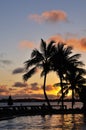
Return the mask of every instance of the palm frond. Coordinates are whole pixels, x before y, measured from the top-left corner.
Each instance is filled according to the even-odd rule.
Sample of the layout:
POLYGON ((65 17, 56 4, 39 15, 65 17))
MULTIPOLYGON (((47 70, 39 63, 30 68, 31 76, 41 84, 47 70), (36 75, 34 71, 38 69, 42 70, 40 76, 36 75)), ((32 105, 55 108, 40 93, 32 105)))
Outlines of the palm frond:
POLYGON ((36 49, 34 49, 31 54, 31 58, 35 58, 33 57, 37 58, 42 57, 42 54, 36 49))
POLYGON ((29 70, 28 69, 31 65, 30 64, 31 60, 30 59, 24 62, 25 68, 25 70, 29 70))
POLYGON ((71 54, 72 52, 73 47, 71 46, 69 46, 64 49, 65 56, 67 56, 71 54))
POLYGON ((47 57, 50 57, 51 54, 51 57, 53 53, 55 48, 54 45, 55 42, 54 41, 50 41, 50 42, 47 46, 47 57))
POLYGON ((25 62, 25 68, 27 71, 29 67, 36 66, 39 64, 40 64, 40 63, 43 59, 43 57, 36 57, 32 59, 25 62))
POLYGON ((85 65, 82 61, 78 61, 75 63, 79 66, 83 67, 85 65))
POLYGON ((46 42, 42 39, 41 38, 41 43, 40 47, 41 51, 45 57, 46 55, 46 42))
POLYGON ((63 49, 65 45, 64 43, 60 42, 59 42, 57 46, 58 48, 58 50, 63 50, 63 49))
POLYGON ((81 68, 77 68, 79 72, 80 75, 86 75, 86 69, 81 68))
POLYGON ((72 59, 79 59, 81 56, 81 54, 75 54, 70 57, 72 59))
POLYGON ((23 75, 23 80, 26 81, 36 72, 36 67, 35 67, 30 70, 30 71, 23 75))
MULTIPOLYGON (((55 83, 53 86, 57 87, 61 85, 61 83, 55 83)), ((62 83, 63 86, 69 85, 69 83, 62 83)))

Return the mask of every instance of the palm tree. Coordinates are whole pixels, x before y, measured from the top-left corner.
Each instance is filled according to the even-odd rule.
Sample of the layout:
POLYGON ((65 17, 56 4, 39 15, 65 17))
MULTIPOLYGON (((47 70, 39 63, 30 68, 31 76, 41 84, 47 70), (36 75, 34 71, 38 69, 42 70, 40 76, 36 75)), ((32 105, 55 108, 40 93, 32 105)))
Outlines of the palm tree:
MULTIPOLYGON (((75 99, 76 94, 80 95, 79 94, 80 92, 83 87, 84 83, 85 85, 86 79, 82 76, 85 74, 86 74, 84 69, 80 68, 73 68, 75 69, 71 68, 73 69, 68 73, 67 74, 66 76, 68 77, 66 77, 69 82, 69 86, 64 93, 66 93, 67 94, 68 91, 71 90, 72 90, 72 110, 74 105, 75 99), (66 91, 67 91, 67 92, 66 92, 66 91)), ((65 95, 65 94, 64 94, 64 95, 65 95)))
POLYGON ((81 91, 79 91, 79 95, 80 99, 83 104, 83 107, 82 107, 86 115, 86 78, 84 78, 83 81, 83 83, 81 87, 81 91))
POLYGON ((65 47, 65 44, 61 43, 58 43, 58 44, 55 49, 54 54, 51 60, 52 60, 53 65, 51 66, 53 66, 53 70, 56 71, 57 75, 58 74, 60 81, 61 91, 62 97, 61 95, 62 105, 62 110, 64 108, 63 99, 63 82, 64 74, 66 73, 68 60, 69 56, 72 52, 71 49, 72 51, 72 47, 68 46, 69 47, 65 47))
POLYGON ((78 59, 80 56, 80 54, 71 55, 72 53, 73 48, 70 46, 66 46, 66 45, 62 43, 58 43, 58 45, 56 47, 54 52, 55 52, 52 58, 53 68, 54 72, 55 70, 58 75, 60 80, 61 92, 62 96, 61 94, 62 106, 63 109, 64 107, 63 101, 64 95, 64 89, 67 88, 67 84, 66 87, 63 82, 65 78, 67 71, 71 70, 73 67, 73 66, 82 65, 82 62, 78 61, 78 59))
POLYGON ((23 77, 26 82, 28 79, 29 78, 35 73, 37 68, 41 68, 40 69, 42 68, 41 76, 45 76, 44 77, 43 89, 45 98, 49 107, 50 108, 51 108, 50 103, 47 96, 46 91, 46 81, 47 75, 51 69, 50 62, 51 64, 50 59, 51 55, 52 57, 53 51, 54 45, 53 47, 54 41, 50 41, 49 45, 48 43, 47 45, 46 43, 42 38, 41 41, 40 51, 39 51, 36 49, 33 50, 31 54, 31 58, 27 61, 25 63, 25 67, 27 72, 25 73, 23 77))

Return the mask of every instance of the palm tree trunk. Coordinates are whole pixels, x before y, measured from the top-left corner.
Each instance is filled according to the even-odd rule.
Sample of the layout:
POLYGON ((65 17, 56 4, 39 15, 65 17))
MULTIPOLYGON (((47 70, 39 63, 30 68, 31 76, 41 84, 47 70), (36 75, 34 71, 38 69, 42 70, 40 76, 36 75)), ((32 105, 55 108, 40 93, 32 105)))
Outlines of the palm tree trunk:
POLYGON ((46 84, 46 80, 47 74, 45 74, 44 79, 44 83, 43 87, 44 95, 48 106, 51 110, 51 106, 48 98, 46 92, 45 88, 46 84))
POLYGON ((63 98, 63 89, 62 78, 60 76, 60 83, 61 87, 62 99, 62 109, 64 109, 64 105, 63 98))
POLYGON ((74 89, 72 89, 72 108, 73 110, 74 102, 74 89))

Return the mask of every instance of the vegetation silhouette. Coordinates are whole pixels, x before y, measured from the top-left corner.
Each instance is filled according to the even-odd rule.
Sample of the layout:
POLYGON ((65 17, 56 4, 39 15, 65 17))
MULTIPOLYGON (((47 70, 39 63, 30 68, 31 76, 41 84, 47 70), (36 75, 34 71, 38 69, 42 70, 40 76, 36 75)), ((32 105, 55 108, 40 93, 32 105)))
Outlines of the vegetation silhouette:
POLYGON ((73 47, 69 46, 68 46, 62 42, 60 42, 57 44, 56 45, 54 41, 50 41, 50 42, 48 45, 42 38, 41 41, 40 51, 36 49, 33 50, 31 54, 31 58, 25 62, 25 68, 26 72, 23 76, 24 81, 26 81, 35 73, 37 68, 42 68, 41 76, 44 76, 44 80, 43 89, 45 98, 47 102, 49 108, 51 108, 51 106, 48 98, 46 92, 46 82, 47 74, 51 71, 52 71, 56 72, 59 77, 60 81, 61 82, 56 84, 56 85, 61 87, 61 95, 60 100, 62 103, 61 108, 64 109, 64 99, 67 94, 68 94, 69 90, 73 91, 72 92, 72 110, 73 108, 75 99, 74 101, 74 99, 77 93, 79 97, 84 100, 84 99, 81 93, 83 92, 83 85, 85 88, 86 82, 86 78, 85 80, 84 75, 86 75, 86 70, 82 68, 84 66, 83 62, 78 59, 81 57, 81 54, 73 54, 73 47))
MULTIPOLYGON (((79 93, 80 99, 82 103, 83 101, 83 108, 82 108, 85 114, 86 114, 86 86, 85 84, 83 87, 82 85, 81 91, 79 93)), ((86 80, 85 79, 85 83, 86 85, 86 80)))
POLYGON ((51 62, 50 59, 53 53, 53 51, 54 45, 53 47, 54 41, 50 41, 50 42, 48 45, 42 38, 41 40, 40 51, 36 49, 33 50, 31 54, 31 58, 25 62, 25 66, 26 72, 28 69, 28 72, 25 73, 23 77, 24 81, 27 81, 28 79, 29 78, 36 72, 37 68, 42 68, 41 76, 44 76, 44 80, 43 87, 44 95, 47 102, 49 108, 51 108, 51 106, 48 98, 46 92, 46 81, 47 75, 51 70, 51 64, 50 66, 51 62))
POLYGON ((72 47, 65 47, 65 44, 61 43, 58 43, 56 47, 55 46, 55 51, 53 52, 55 52, 52 58, 53 65, 53 69, 57 74, 58 75, 60 80, 61 91, 62 97, 61 95, 62 105, 62 110, 64 108, 63 95, 63 88, 64 90, 63 85, 64 74, 66 73, 68 64, 69 64, 69 56, 71 53, 72 47))
POLYGON ((57 74, 59 77, 60 81, 59 85, 58 83, 54 85, 57 86, 55 85, 59 86, 57 85, 61 86, 61 96, 60 100, 62 100, 62 110, 64 107, 64 103, 63 99, 68 92, 68 91, 71 87, 72 91, 72 107, 73 109, 74 97, 74 87, 73 89, 75 81, 74 76, 72 79, 73 74, 72 76, 72 71, 74 75, 75 71, 76 72, 75 70, 77 70, 78 73, 79 69, 78 67, 81 66, 85 65, 80 61, 77 59, 79 59, 81 55, 80 54, 76 54, 72 55, 73 51, 73 48, 71 46, 67 46, 66 44, 60 42, 60 44, 59 42, 55 48, 54 54, 51 60, 53 64, 53 69, 57 74), (68 74, 71 74, 71 78, 70 80, 70 75, 68 74), (70 83, 71 85, 69 88, 70 83))
MULTIPOLYGON (((66 78, 69 83, 69 84, 64 93, 64 95, 68 93, 70 89, 71 91, 72 89, 72 110, 75 102, 76 95, 77 96, 79 97, 79 93, 81 93, 81 91, 84 86, 86 82, 86 79, 83 77, 86 73, 86 71, 84 69, 80 68, 74 66, 74 68, 71 68, 73 69, 69 71, 71 72, 67 73, 66 77, 67 76, 66 78)), ((84 64, 82 63, 81 63, 82 65, 84 64)))

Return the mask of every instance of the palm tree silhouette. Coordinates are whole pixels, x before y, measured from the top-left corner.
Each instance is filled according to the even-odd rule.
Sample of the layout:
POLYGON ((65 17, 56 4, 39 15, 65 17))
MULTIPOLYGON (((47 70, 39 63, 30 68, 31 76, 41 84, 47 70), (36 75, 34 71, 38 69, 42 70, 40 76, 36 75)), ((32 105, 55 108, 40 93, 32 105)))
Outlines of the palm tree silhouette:
POLYGON ((82 71, 83 75, 80 76, 80 80, 79 87, 80 88, 79 93, 79 97, 81 101, 82 103, 83 101, 83 108, 86 112, 86 78, 83 76, 86 75, 86 70, 85 68, 83 73, 82 71))
POLYGON ((52 60, 53 65, 52 66, 54 67, 52 67, 55 72, 56 70, 57 75, 58 74, 60 81, 61 91, 62 97, 61 95, 62 105, 62 110, 64 108, 63 95, 64 95, 63 92, 64 87, 63 89, 63 83, 64 75, 66 74, 67 68, 69 64, 70 59, 69 58, 71 57, 69 57, 72 52, 72 47, 71 46, 65 47, 65 44, 63 43, 58 43, 58 44, 55 48, 55 50, 53 56, 51 60, 52 60))
POLYGON ((49 44, 46 44, 46 43, 42 38, 41 41, 40 51, 39 51, 36 49, 33 50, 31 54, 31 58, 27 61, 25 63, 25 67, 27 72, 23 75, 23 78, 26 82, 28 79, 29 78, 35 73, 37 68, 41 68, 40 69, 42 68, 41 76, 44 76, 44 80, 43 87, 44 95, 47 102, 49 108, 51 108, 51 106, 46 93, 46 81, 47 75, 49 72, 50 70, 51 72, 51 67, 50 63, 51 65, 50 57, 52 56, 53 52, 53 48, 54 48, 53 44, 55 43, 54 41, 50 41, 49 44))
POLYGON ((67 82, 67 78, 65 82, 64 81, 67 73, 70 72, 70 69, 72 73, 73 70, 71 69, 75 68, 80 65, 84 65, 83 64, 80 60, 79 62, 78 60, 80 56, 80 54, 78 54, 72 55, 72 50, 74 49, 70 46, 66 46, 66 44, 62 43, 58 43, 58 45, 56 47, 54 52, 55 52, 52 58, 53 68, 54 71, 56 71, 59 77, 60 81, 61 91, 61 95, 62 93, 60 100, 61 98, 62 104, 62 108, 64 108, 64 104, 63 99, 65 95, 64 92, 65 88, 66 89, 65 93, 67 93, 67 87, 68 83, 67 82))
MULTIPOLYGON (((86 80, 83 76, 85 74, 85 70, 81 68, 72 68, 71 72, 70 70, 69 73, 68 72, 66 76, 68 77, 66 77, 69 82, 69 86, 64 93, 68 94, 66 93, 69 91, 67 90, 72 90, 72 110, 75 102, 75 97, 77 93, 79 97, 79 94, 81 90, 82 89, 84 84, 85 84, 86 80), (66 92, 66 91, 67 91, 67 92, 66 92)), ((82 62, 82 64, 83 64, 83 63, 82 62)))

